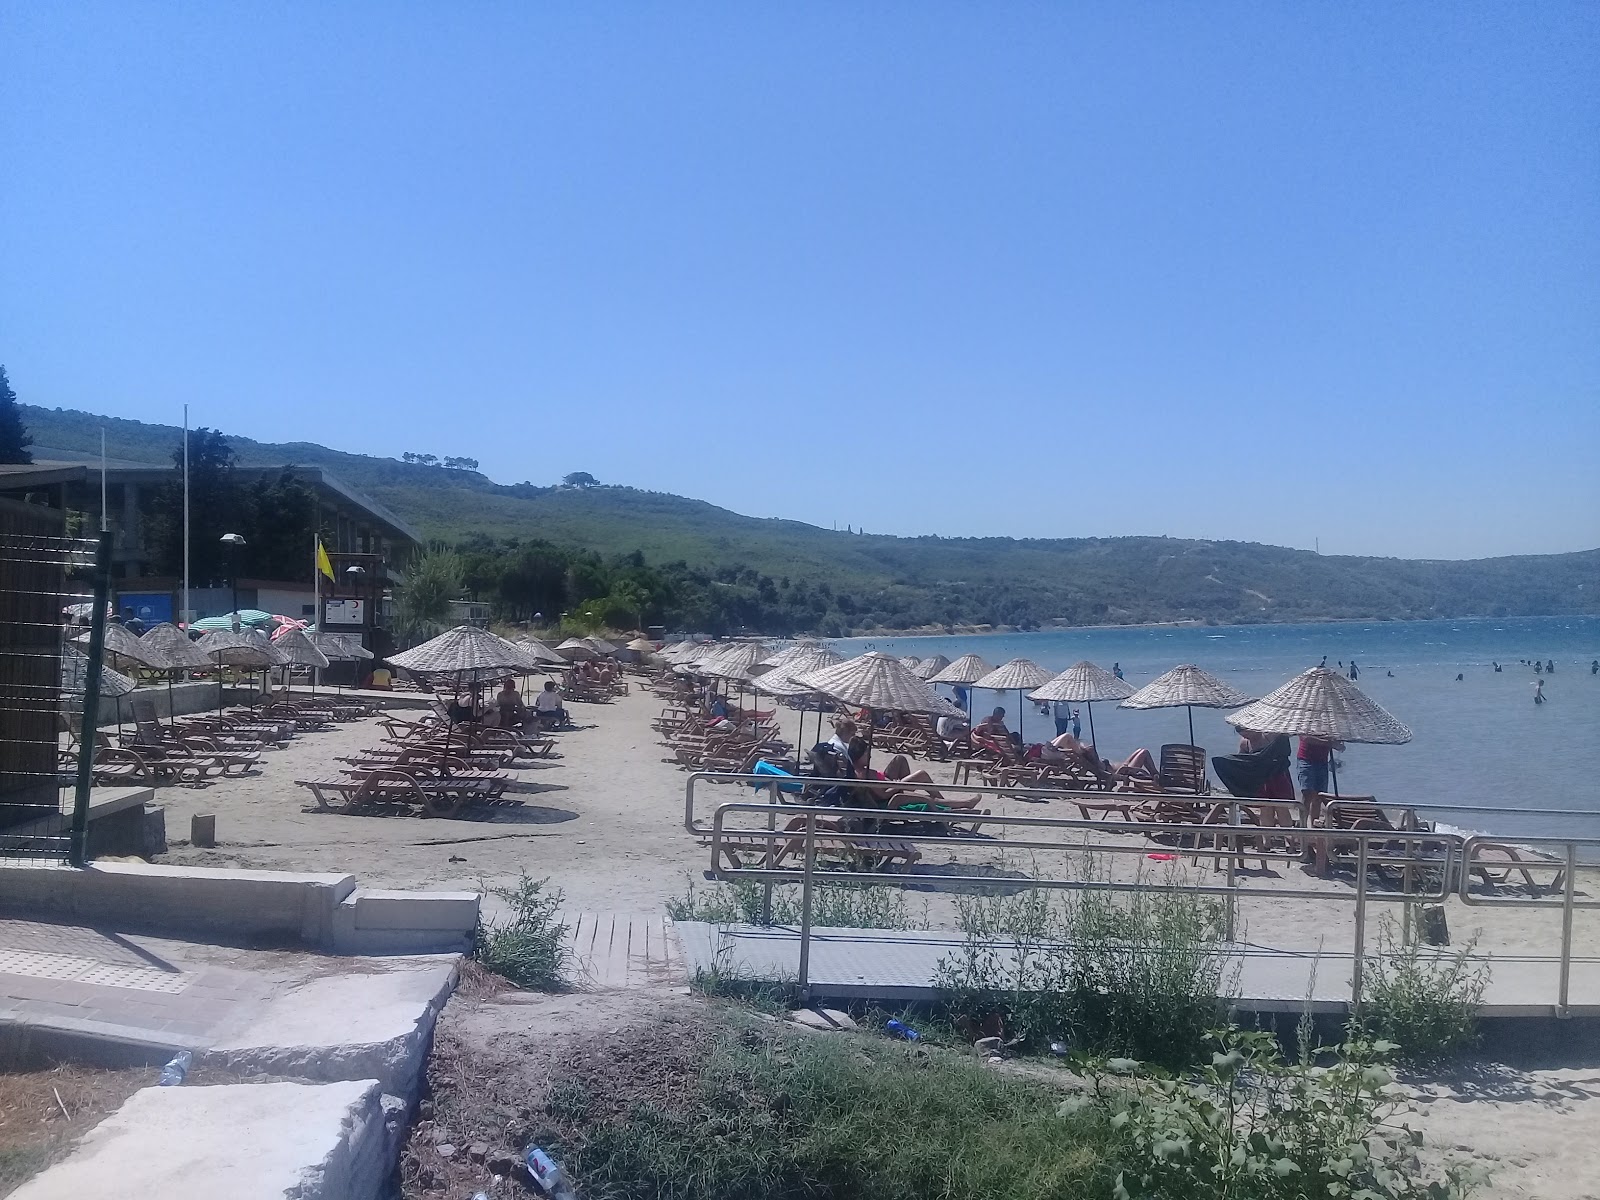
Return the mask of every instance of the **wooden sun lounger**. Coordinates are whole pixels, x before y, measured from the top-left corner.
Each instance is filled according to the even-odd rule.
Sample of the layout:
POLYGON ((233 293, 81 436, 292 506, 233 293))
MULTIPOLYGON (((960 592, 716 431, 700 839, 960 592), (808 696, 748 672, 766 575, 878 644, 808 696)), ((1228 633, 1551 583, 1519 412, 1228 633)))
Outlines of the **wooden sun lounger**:
POLYGON ((417 807, 427 817, 453 817, 469 804, 493 799, 483 781, 451 779, 422 779, 398 770, 374 772, 361 779, 349 778, 296 780, 295 784, 311 791, 321 811, 351 813, 374 807, 389 806, 417 807), (329 803, 329 796, 335 797, 338 803, 329 803))
MULTIPOLYGON (((921 853, 913 843, 895 840, 861 841, 844 834, 828 831, 815 834, 814 843, 817 856, 846 861, 853 866, 865 868, 901 865, 908 867, 920 861, 921 853)), ((786 856, 785 843, 797 841, 803 845, 803 833, 779 830, 772 833, 724 833, 717 841, 719 862, 713 864, 713 869, 744 869, 778 865, 786 856)), ((710 846, 712 839, 709 830, 698 834, 700 844, 710 846)), ((795 851, 797 858, 804 853, 795 851)))

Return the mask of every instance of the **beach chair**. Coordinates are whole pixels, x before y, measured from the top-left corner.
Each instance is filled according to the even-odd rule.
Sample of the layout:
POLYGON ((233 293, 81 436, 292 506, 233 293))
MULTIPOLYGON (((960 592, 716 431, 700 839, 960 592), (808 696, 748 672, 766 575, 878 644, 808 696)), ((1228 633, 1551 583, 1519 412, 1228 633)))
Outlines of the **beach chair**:
POLYGON ((1209 783, 1206 773, 1206 754, 1205 749, 1185 744, 1165 744, 1160 748, 1159 765, 1161 790, 1165 792, 1199 794, 1209 791, 1209 783))

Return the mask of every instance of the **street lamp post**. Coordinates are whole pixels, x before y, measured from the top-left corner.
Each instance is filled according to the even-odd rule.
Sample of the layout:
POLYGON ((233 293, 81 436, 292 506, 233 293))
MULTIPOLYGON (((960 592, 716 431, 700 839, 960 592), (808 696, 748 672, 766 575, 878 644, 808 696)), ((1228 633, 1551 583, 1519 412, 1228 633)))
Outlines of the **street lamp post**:
POLYGON ((220 542, 228 548, 228 556, 232 601, 231 623, 233 632, 238 633, 241 629, 238 599, 238 551, 246 545, 246 539, 238 533, 226 533, 220 537, 220 542))

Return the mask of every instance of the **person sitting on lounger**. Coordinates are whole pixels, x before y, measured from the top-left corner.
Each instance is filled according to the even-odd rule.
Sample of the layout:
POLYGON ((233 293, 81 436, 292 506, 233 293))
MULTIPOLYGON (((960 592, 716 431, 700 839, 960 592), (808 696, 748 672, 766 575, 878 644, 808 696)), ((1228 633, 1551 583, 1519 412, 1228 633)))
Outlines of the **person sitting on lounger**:
POLYGON ((562 703, 561 694, 554 680, 546 680, 543 688, 536 696, 534 707, 541 727, 545 729, 559 728, 569 723, 569 717, 562 703))
POLYGON ((495 698, 495 706, 500 728, 522 728, 529 715, 520 693, 511 677, 507 677, 502 682, 502 686, 495 698))
POLYGON ((895 755, 889 762, 883 774, 883 779, 909 786, 892 789, 889 799, 890 807, 901 809, 974 810, 983 797, 976 793, 958 798, 945 796, 933 785, 934 781, 926 770, 912 771, 910 763, 905 755, 895 755))
POLYGON ((1064 733, 1048 743, 1068 761, 1093 773, 1102 783, 1129 782, 1145 779, 1159 785, 1160 777, 1159 767, 1148 749, 1138 748, 1120 763, 1101 758, 1093 745, 1084 743, 1069 733, 1064 733))

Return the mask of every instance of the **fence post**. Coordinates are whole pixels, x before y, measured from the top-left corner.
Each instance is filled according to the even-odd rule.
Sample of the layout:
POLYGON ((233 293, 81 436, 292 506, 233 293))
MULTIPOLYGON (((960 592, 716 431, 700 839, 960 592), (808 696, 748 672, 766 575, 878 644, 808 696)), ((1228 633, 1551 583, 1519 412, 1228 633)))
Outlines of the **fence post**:
POLYGON ((815 811, 807 813, 802 899, 801 928, 798 974, 800 1002, 806 1005, 810 1000, 809 967, 812 909, 813 871, 815 856, 815 811))
POLYGON ((98 714, 110 580, 111 533, 103 529, 98 535, 94 571, 94 592, 88 660, 86 665, 79 753, 74 802, 69 839, 69 863, 77 868, 83 866, 86 860, 87 821, 98 736, 98 714))
POLYGON ((1569 842, 1565 848, 1565 884, 1563 898, 1562 937, 1557 1014, 1558 1018, 1570 1018, 1569 995, 1573 923, 1575 896, 1576 850, 1574 844, 1569 842))
POLYGON ((1358 849, 1353 970, 1352 977, 1352 1015, 1358 1015, 1361 1006, 1364 977, 1364 925, 1366 912, 1368 843, 1366 834, 1357 834, 1360 839, 1358 849))
POLYGON ((1226 938, 1230 943, 1236 940, 1237 897, 1236 892, 1236 869, 1240 847, 1237 835, 1234 831, 1239 828, 1239 803, 1235 800, 1229 802, 1229 851, 1226 880, 1229 891, 1226 907, 1226 938))

